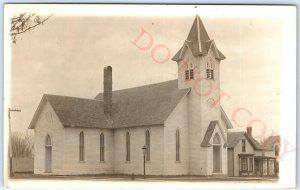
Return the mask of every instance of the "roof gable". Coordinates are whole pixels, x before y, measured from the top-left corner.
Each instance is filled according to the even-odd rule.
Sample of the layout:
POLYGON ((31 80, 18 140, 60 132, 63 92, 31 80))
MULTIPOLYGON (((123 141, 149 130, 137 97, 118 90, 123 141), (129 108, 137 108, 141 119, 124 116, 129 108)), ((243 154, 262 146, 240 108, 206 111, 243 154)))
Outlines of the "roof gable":
MULTIPOLYGON (((205 134, 205 135, 201 143, 201 147, 210 147, 211 145, 210 141, 211 139, 216 126, 220 126, 218 121, 216 120, 210 122, 205 134)), ((225 135, 220 127, 219 128, 219 129, 223 138, 226 139, 225 136, 225 135)))
POLYGON ((100 128, 105 128, 110 127, 104 114, 103 109, 103 102, 93 99, 88 99, 72 97, 45 94, 42 99, 34 115, 29 127, 31 129, 33 129, 36 121, 38 118, 42 107, 44 102, 48 101, 64 127, 77 127, 100 128))
POLYGON ((251 145, 255 150, 262 150, 262 148, 261 144, 257 141, 251 136, 249 136, 246 132, 242 131, 243 132, 228 132, 227 134, 228 148, 234 148, 243 137, 245 137, 251 145))
POLYGON ((263 146, 262 144, 264 150, 274 150, 274 146, 276 143, 280 144, 280 136, 271 136, 264 142, 263 146))

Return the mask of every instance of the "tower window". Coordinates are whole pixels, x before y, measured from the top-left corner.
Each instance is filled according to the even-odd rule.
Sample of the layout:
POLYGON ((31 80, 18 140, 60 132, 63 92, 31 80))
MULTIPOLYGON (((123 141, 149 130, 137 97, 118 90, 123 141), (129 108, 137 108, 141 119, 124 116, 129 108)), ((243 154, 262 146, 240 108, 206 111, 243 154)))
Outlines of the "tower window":
POLYGON ((206 69, 207 79, 214 79, 214 75, 213 64, 211 62, 207 62, 206 65, 206 69))
POLYGON ((193 80, 194 78, 194 67, 192 62, 188 63, 190 64, 186 64, 185 76, 185 80, 193 80))

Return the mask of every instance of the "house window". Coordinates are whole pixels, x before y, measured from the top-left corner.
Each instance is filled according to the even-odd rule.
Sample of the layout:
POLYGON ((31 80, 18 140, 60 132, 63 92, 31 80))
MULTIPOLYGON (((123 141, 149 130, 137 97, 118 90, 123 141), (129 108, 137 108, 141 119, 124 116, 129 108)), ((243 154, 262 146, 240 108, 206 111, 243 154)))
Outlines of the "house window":
POLYGON ((241 160, 241 165, 242 171, 247 171, 248 169, 248 159, 246 157, 242 157, 241 160))
POLYGON ((82 132, 80 132, 79 139, 79 161, 84 161, 84 133, 82 132))
POLYGON ((207 79, 214 79, 214 75, 213 64, 211 62, 207 62, 206 65, 206 69, 207 79))
POLYGON ((278 156, 279 154, 279 146, 277 145, 275 145, 275 156, 278 156))
POLYGON ((130 133, 128 132, 126 132, 126 161, 129 162, 130 160, 130 133))
POLYGON ((193 80, 194 78, 194 66, 192 62, 188 64, 186 64, 185 69, 185 80, 193 80))
POLYGON ((253 171, 253 157, 250 157, 249 160, 249 171, 253 171))
POLYGON ((100 135, 100 161, 104 161, 104 135, 102 132, 100 135))
POLYGON ((242 139, 242 152, 246 152, 246 140, 244 139, 242 139))
POLYGON ((146 161, 150 161, 150 133, 148 129, 145 134, 145 140, 146 142, 145 143, 147 148, 146 155, 146 161))
POLYGON ((178 129, 176 132, 176 161, 180 161, 180 132, 178 129))

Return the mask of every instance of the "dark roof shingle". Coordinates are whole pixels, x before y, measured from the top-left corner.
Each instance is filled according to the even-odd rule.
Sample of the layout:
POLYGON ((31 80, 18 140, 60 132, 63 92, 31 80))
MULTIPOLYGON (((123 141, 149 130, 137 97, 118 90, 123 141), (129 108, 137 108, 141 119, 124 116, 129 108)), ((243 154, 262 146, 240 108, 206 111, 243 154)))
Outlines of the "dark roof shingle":
POLYGON ((263 146, 262 144, 264 150, 274 150, 274 146, 276 143, 280 143, 280 136, 271 136, 264 142, 263 146))
MULTIPOLYGON (((154 84, 120 90, 113 91, 113 111, 112 115, 113 123, 113 127, 127 127, 147 125, 158 125, 163 124, 179 102, 191 89, 186 89, 178 90, 178 82, 179 81, 175 80, 154 84)), ((101 93, 94 98, 102 101, 104 95, 101 93)))
POLYGON ((234 148, 242 138, 245 134, 245 132, 228 132, 227 135, 227 140, 228 148, 234 148))
POLYGON ((101 128, 105 128, 109 127, 108 123, 103 111, 103 102, 98 100, 92 99, 88 99, 72 97, 65 96, 49 95, 45 95, 45 97, 49 102, 60 120, 65 127, 78 127, 101 128))

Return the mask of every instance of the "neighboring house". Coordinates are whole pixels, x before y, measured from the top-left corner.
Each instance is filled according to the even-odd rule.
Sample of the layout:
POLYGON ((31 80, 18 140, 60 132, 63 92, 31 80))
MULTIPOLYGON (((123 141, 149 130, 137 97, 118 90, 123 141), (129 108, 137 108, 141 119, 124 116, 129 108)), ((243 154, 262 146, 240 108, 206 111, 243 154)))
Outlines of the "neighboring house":
POLYGON ((268 154, 266 154, 266 149, 257 141, 253 138, 252 133, 252 128, 248 127, 247 132, 228 132, 227 136, 228 142, 228 175, 231 176, 272 176, 276 175, 276 167, 275 163, 276 159, 275 155, 273 154, 271 150, 268 150, 268 154))
POLYGON ((70 97, 45 94, 42 99, 35 113, 29 128, 34 129, 35 137, 34 147, 35 151, 34 164, 34 174, 54 174, 58 175, 81 174, 143 174, 143 158, 142 147, 146 144, 146 174, 157 175, 227 175, 227 130, 233 127, 219 103, 220 94, 219 90, 220 82, 220 61, 225 59, 224 55, 218 50, 213 40, 210 39, 199 16, 196 16, 188 37, 179 51, 172 59, 178 63, 178 80, 170 81, 133 88, 112 91, 112 68, 109 66, 104 69, 104 92, 99 94, 93 99, 70 97), (210 83, 215 89, 208 95, 204 85, 199 84, 200 79, 210 83), (206 93, 205 97, 202 93, 206 93))
POLYGON ((263 146, 265 156, 275 157, 276 158, 275 163, 275 174, 278 175, 279 173, 279 161, 280 143, 280 136, 271 136, 263 143, 262 147, 263 146))

